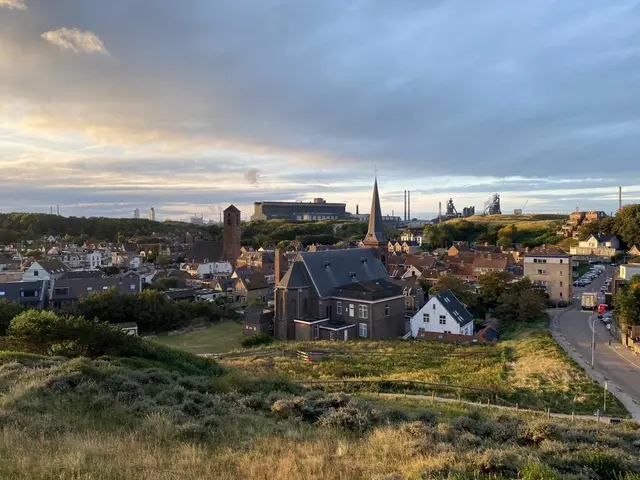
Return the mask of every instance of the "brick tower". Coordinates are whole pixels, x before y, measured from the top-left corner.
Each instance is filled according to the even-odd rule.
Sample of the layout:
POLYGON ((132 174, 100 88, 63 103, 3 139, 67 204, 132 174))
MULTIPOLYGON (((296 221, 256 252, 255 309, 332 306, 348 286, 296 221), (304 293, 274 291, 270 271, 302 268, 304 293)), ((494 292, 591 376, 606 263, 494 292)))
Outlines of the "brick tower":
POLYGON ((223 252, 222 259, 231 263, 234 268, 235 268, 237 260, 241 253, 241 225, 240 220, 241 212, 233 205, 231 205, 223 211, 223 252))

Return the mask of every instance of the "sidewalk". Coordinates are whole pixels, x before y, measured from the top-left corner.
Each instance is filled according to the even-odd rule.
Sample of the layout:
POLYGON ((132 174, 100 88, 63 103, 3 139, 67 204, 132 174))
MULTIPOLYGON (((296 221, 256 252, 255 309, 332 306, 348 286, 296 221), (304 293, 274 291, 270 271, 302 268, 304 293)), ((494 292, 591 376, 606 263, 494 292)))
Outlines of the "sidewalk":
MULTIPOLYGON (((636 403, 634 399, 627 394, 618 386, 606 378, 604 374, 597 370, 592 368, 586 359, 581 356, 574 348, 572 348, 560 330, 559 323, 559 319, 568 309, 555 314, 551 323, 550 328, 550 332, 553 338, 578 365, 585 370, 587 374, 604 388, 605 382, 607 382, 609 392, 615 396, 625 407, 636 421, 640 421, 640 405, 636 403)), ((640 363, 636 359, 635 363, 640 363)), ((610 348, 614 349, 612 344, 610 348)))

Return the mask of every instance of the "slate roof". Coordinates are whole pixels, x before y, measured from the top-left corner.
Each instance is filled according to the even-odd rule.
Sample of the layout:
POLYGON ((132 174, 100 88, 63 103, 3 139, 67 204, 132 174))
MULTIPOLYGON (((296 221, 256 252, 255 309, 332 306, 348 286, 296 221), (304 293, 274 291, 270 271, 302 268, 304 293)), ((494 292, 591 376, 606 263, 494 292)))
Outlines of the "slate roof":
POLYGON ((225 212, 240 212, 240 210, 232 204, 223 211, 225 212))
POLYGON ((242 281, 245 287, 248 291, 261 289, 268 288, 268 284, 264 275, 260 272, 252 271, 239 273, 237 270, 238 275, 238 279, 242 281))
POLYGON ((454 319, 461 326, 473 321, 473 317, 471 314, 458 299, 450 289, 440 294, 437 294, 436 297, 440 303, 454 319))
POLYGON ((197 242, 192 245, 186 250, 185 255, 188 261, 195 263, 218 262, 222 260, 223 247, 221 242, 213 241, 203 241, 201 242, 197 242))
POLYGON ((387 279, 379 279, 371 281, 350 283, 337 287, 334 291, 334 295, 338 297, 344 297, 365 300, 377 300, 397 296, 403 294, 403 288, 387 279))
POLYGON ((530 257, 537 256, 560 256, 564 257, 569 255, 558 247, 551 245, 542 245, 531 250, 525 255, 530 257))
POLYGON ((15 282, 0 283, 0 300, 6 300, 12 302, 27 300, 40 300, 42 297, 42 292, 45 287, 45 281, 39 280, 41 281, 15 282), (25 298, 21 296, 21 292, 26 291, 32 291, 37 290, 40 294, 36 297, 25 298))
POLYGON ((611 241, 615 238, 615 237, 616 236, 599 233, 598 233, 590 235, 593 236, 599 243, 603 243, 611 241))
POLYGON ((105 276, 101 270, 81 270, 79 271, 71 271, 64 273, 61 277, 61 279, 70 279, 91 278, 101 278, 105 276))
POLYGON ((120 277, 94 278, 67 278, 58 280, 53 284, 52 300, 73 300, 82 298, 94 293, 101 293, 111 288, 116 288, 121 294, 136 294, 140 292, 139 287, 139 280, 134 278, 133 279, 126 276, 126 278, 120 277), (130 288, 133 284, 134 288, 130 288))
POLYGON ((382 279, 388 280, 388 274, 383 264, 376 257, 372 249, 366 248, 359 248, 355 249, 332 250, 317 252, 300 252, 297 261, 302 261, 310 278, 320 297, 330 297, 335 289, 340 286, 355 282, 364 282, 382 279))
POLYGON ((307 277, 306 271, 304 266, 302 262, 294 262, 292 266, 287 271, 280 281, 277 286, 291 289, 298 288, 307 288, 311 286, 311 283, 307 277))
POLYGON ((66 272, 70 272, 70 268, 68 267, 58 259, 52 259, 50 260, 38 260, 37 263, 45 270, 50 274, 54 274, 66 272))

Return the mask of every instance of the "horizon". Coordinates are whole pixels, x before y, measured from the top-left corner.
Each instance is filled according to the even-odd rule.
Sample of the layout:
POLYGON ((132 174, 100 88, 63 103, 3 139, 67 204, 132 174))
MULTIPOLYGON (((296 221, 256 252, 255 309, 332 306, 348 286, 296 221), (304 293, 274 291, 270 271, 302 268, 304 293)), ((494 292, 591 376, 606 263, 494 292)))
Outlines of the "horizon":
POLYGON ((494 1, 481 5, 461 1, 381 4, 366 0, 354 6, 333 0, 318 4, 289 1, 266 3, 193 0, 187 8, 168 0, 157 0, 152 7, 130 0, 99 2, 72 0, 61 4, 43 0, 0 0, 0 64, 8 73, 0 78, 0 207, 2 214, 18 210, 47 213, 52 204, 71 216, 130 218, 137 207, 142 217, 154 205, 158 220, 188 218, 194 211, 214 220, 225 205, 236 204, 248 219, 254 201, 308 201, 315 197, 348 204, 346 210, 368 212, 375 171, 378 175, 383 215, 403 211, 403 190, 412 190, 412 217, 433 217, 451 196, 458 210, 473 205, 480 212, 491 193, 500 192, 503 213, 526 206, 525 213, 571 212, 575 209, 617 211, 619 186, 623 187, 623 204, 640 202, 639 171, 635 157, 640 145, 635 133, 640 101, 630 93, 640 72, 635 35, 640 11, 631 0, 587 1, 578 6, 529 0, 516 4, 494 1))

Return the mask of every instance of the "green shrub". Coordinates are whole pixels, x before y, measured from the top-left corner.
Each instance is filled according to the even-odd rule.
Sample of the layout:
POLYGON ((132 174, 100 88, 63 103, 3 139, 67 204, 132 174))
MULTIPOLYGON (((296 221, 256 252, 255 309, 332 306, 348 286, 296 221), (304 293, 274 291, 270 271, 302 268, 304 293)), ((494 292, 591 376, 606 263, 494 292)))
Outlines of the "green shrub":
POLYGON ((523 466, 520 470, 520 478, 524 480, 560 480, 560 477, 549 467, 545 465, 538 463, 533 462, 529 462, 523 466))
POLYGON ((157 362, 158 366, 191 374, 221 375, 224 371, 214 360, 197 356, 127 334, 104 323, 87 320, 83 317, 59 316, 50 311, 28 310, 13 319, 7 332, 11 341, 23 351, 44 355, 62 355, 72 357, 83 356, 94 358, 103 356, 139 358, 157 362))
POLYGON ((267 345, 273 343, 274 339, 273 337, 267 334, 262 333, 258 334, 249 336, 242 340, 241 345, 246 348, 261 345, 267 345))
POLYGON ((356 433, 361 434, 380 423, 381 415, 379 411, 367 405, 361 405, 351 400, 345 407, 337 409, 328 410, 319 418, 318 422, 321 426, 328 427, 341 428, 356 433))
POLYGON ((604 452, 594 450, 586 452, 583 455, 584 464, 594 472, 602 480, 614 478, 624 472, 624 468, 620 459, 604 452))

